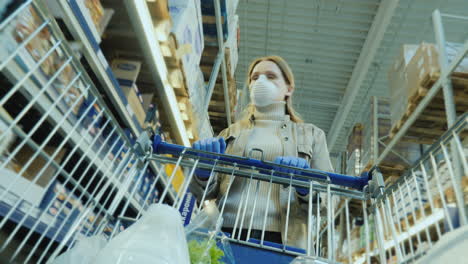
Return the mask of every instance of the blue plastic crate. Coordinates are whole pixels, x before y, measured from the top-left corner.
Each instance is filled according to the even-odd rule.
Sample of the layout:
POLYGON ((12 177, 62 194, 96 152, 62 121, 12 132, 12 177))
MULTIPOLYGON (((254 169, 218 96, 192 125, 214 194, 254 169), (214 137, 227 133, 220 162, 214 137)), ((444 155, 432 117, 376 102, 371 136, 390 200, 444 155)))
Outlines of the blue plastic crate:
MULTIPOLYGON (((282 263, 288 263, 292 262, 297 255, 274 251, 269 249, 264 248, 260 248, 253 246, 232 242, 231 247, 233 254, 236 263, 275 263, 281 264, 282 263)), ((264 241, 264 245, 281 249, 283 248, 283 245, 278 244, 270 242, 264 241)), ((306 254, 305 250, 297 248, 286 246, 286 250, 294 251, 302 254, 306 254)), ((250 239, 249 242, 260 244, 260 241, 256 239, 250 239)))

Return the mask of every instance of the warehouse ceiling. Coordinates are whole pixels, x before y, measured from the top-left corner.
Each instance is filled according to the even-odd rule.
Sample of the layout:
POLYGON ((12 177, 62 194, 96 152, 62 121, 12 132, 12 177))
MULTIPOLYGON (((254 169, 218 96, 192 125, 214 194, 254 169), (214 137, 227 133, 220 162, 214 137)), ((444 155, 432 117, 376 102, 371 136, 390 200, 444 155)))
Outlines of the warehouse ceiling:
MULTIPOLYGON (((444 13, 468 16, 468 9, 459 7, 467 5, 466 0, 427 0, 423 1, 403 0, 263 0, 240 0, 238 12, 240 24, 240 40, 239 61, 236 73, 239 88, 244 86, 245 75, 250 61, 257 57, 273 54, 283 56, 293 69, 296 79, 296 89, 294 97, 295 107, 306 121, 314 124, 326 131, 332 152, 344 150, 350 130, 366 109, 371 95, 388 96, 387 70, 397 55, 402 44, 416 44, 422 41, 434 42, 431 17, 432 11, 438 8, 444 13)), ((449 18, 444 19, 448 42, 464 42, 468 36, 468 22, 449 18)))

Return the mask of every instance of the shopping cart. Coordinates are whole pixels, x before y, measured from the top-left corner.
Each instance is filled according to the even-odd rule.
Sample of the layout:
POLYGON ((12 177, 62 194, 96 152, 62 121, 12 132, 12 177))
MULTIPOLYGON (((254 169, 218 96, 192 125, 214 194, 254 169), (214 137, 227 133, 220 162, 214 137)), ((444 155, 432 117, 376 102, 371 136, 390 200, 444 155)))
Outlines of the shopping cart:
POLYGON ((209 153, 163 142, 159 136, 143 130, 137 139, 127 130, 122 129, 70 48, 55 21, 47 12, 41 1, 23 1, 0 24, 1 47, 0 52, 0 70, 9 84, 2 82, 0 98, 1 142, 13 141, 8 152, 2 153, 0 165, 0 262, 16 262, 39 263, 54 259, 60 254, 71 249, 80 238, 103 234, 109 240, 140 218, 150 204, 158 202, 171 205, 181 211, 187 222, 198 214, 209 197, 207 188, 203 189, 196 202, 191 192, 198 169, 211 171, 207 186, 222 174, 230 181, 224 197, 215 197, 222 217, 229 190, 236 178, 246 179, 247 183, 236 217, 237 223, 229 239, 237 263, 261 262, 288 263, 298 256, 316 257, 318 262, 370 263, 376 259, 381 263, 394 262, 409 262, 426 254, 451 231, 461 230, 466 224, 464 189, 468 186, 467 175, 466 132, 468 125, 467 113, 429 150, 423 159, 394 185, 385 189, 382 175, 375 169, 360 177, 356 177, 321 171, 292 168, 249 158, 209 153), (242 238, 238 230, 252 230, 252 221, 245 216, 258 214, 261 220, 265 219, 265 213, 255 207, 257 182, 266 182, 269 188, 277 184, 288 192, 283 236, 288 237, 295 187, 308 189, 309 193, 302 206, 306 216, 305 248, 292 247, 286 238, 280 245, 264 240, 265 227, 260 239, 242 238), (182 170, 185 177, 177 190, 172 186, 182 170), (28 153, 20 168, 14 167, 17 156, 28 153), (41 43, 41 50, 31 49, 31 41, 41 43), (360 216, 360 223, 352 222, 352 216, 360 216), (25 30, 15 37, 17 27, 25 30), (355 237, 362 238, 362 243, 354 243, 355 237), (352 236, 357 231, 361 230, 361 236, 352 236), (158 188, 161 195, 155 195, 158 188))
MULTIPOLYGON (((383 186, 382 176, 376 171, 370 174, 366 174, 361 177, 356 177, 310 169, 300 169, 276 164, 271 162, 236 156, 210 153, 163 142, 158 135, 154 138, 153 151, 158 154, 153 154, 150 159, 156 160, 160 163, 170 163, 187 168, 187 178, 180 193, 174 203, 175 207, 180 209, 182 200, 193 181, 196 170, 202 169, 210 171, 210 177, 207 181, 206 186, 210 186, 210 184, 218 174, 226 174, 230 177, 226 192, 218 205, 221 218, 230 194, 230 190, 237 177, 248 179, 248 185, 242 194, 241 202, 236 215, 236 224, 231 238, 234 254, 238 263, 252 263, 260 261, 272 261, 276 263, 289 263, 298 255, 321 256, 320 241, 320 221, 313 221, 315 215, 319 220, 321 212, 326 207, 326 219, 332 219, 334 212, 334 196, 363 200, 367 200, 370 194, 376 196, 381 193, 383 186), (295 194, 292 187, 307 188, 310 194, 304 203, 307 204, 308 221, 307 248, 305 249, 288 246, 288 240, 284 239, 284 244, 276 244, 264 240, 267 209, 262 210, 256 209, 258 181, 263 181, 269 183, 269 196, 273 185, 278 184, 289 191, 286 213, 285 233, 283 237, 288 238, 288 227, 291 208, 291 197, 295 194), (256 213, 261 219, 265 219, 261 239, 251 239, 248 234, 246 238, 241 239, 241 230, 245 228, 250 235, 252 229, 252 221, 256 213), (246 219, 247 208, 251 203, 255 204, 251 208, 251 219, 246 219), (327 204, 322 207, 316 205, 317 201, 321 200, 321 196, 327 204), (172 157, 161 156, 160 154, 171 154, 172 157)), ((323 229, 327 234, 327 244, 331 246, 327 250, 329 259, 333 260, 333 221, 329 220, 323 229)), ((200 210, 205 201, 208 191, 208 187, 202 191, 195 213, 200 210)))

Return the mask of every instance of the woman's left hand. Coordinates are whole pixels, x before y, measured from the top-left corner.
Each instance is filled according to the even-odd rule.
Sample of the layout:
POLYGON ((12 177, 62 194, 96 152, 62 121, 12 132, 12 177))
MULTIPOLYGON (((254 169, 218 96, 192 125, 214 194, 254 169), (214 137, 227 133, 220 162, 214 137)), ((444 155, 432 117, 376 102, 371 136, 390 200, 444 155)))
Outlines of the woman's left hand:
MULTIPOLYGON (((278 156, 274 161, 274 163, 287 166, 295 167, 301 169, 306 169, 310 168, 310 167, 306 159, 290 156, 278 156)), ((307 195, 309 193, 309 189, 307 188, 295 187, 297 193, 303 196, 307 195)), ((280 168, 278 168, 278 171, 285 173, 292 173, 293 171, 292 169, 280 168)), ((301 180, 300 178, 297 179, 301 180)))

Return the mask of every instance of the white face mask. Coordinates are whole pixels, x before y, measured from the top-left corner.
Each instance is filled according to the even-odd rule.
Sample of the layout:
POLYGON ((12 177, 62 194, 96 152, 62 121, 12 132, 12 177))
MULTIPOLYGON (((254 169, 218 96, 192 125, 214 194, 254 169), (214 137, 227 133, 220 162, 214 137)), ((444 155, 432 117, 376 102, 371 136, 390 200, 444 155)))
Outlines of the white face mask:
POLYGON ((257 106, 261 107, 270 105, 276 102, 284 101, 287 90, 278 87, 270 81, 262 73, 259 77, 251 87, 250 97, 252 102, 257 106))

